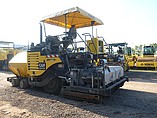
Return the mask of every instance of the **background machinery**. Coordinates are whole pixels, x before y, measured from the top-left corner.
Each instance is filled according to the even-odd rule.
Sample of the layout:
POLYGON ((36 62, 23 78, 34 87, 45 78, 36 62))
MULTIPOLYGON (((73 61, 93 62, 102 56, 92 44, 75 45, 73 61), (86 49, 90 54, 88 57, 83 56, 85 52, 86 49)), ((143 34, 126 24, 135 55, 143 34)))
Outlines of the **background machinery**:
POLYGON ((152 46, 144 46, 143 48, 142 55, 137 58, 136 67, 139 68, 154 69, 156 69, 157 67, 157 57, 155 55, 155 48, 152 46))
POLYGON ((127 58, 128 64, 130 69, 133 68, 135 68, 136 62, 139 55, 138 56, 134 49, 130 48, 132 47, 127 47, 127 51, 128 49, 127 53, 128 51, 127 58))
POLYGON ((130 51, 128 47, 127 48, 127 43, 111 43, 113 44, 108 44, 108 57, 107 62, 108 60, 108 65, 118 65, 123 67, 124 69, 124 71, 128 71, 129 70, 128 57, 130 55, 130 51))
POLYGON ((8 63, 12 57, 18 53, 19 51, 19 50, 14 48, 14 43, 12 42, 0 41, 0 70, 8 70, 8 63))
POLYGON ((129 80, 124 75, 123 68, 120 66, 107 66, 103 59, 103 56, 100 60, 99 54, 103 55, 103 42, 93 36, 93 26, 99 25, 103 24, 101 20, 81 9, 76 7, 51 15, 42 19, 40 26, 41 31, 40 36, 40 43, 35 46, 32 44, 30 49, 28 51, 17 54, 9 63, 9 67, 12 72, 17 76, 15 77, 10 77, 6 79, 11 82, 13 86, 20 86, 20 88, 26 88, 30 86, 34 86, 43 87, 44 90, 49 93, 56 94, 60 93, 65 96, 69 96, 73 98, 93 100, 100 100, 102 96, 107 96, 120 87, 123 86, 124 82, 129 80), (45 28, 45 23, 58 26, 66 28, 64 34, 52 36, 47 35, 44 43, 42 40, 42 29, 47 29, 41 27, 44 26, 45 28), (85 39, 82 38, 80 34, 77 33, 76 29, 92 26, 92 33, 87 41, 86 39, 87 33, 83 34, 85 37, 85 39), (67 33, 67 28, 69 30, 67 33), (96 61, 99 60, 99 62, 96 61))

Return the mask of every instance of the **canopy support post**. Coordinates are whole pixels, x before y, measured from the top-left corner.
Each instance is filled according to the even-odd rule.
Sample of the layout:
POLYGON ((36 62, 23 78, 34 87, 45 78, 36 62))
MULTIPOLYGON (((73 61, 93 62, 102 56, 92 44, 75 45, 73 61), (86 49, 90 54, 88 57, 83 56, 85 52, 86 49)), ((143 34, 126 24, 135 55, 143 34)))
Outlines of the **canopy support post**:
POLYGON ((67 33, 67 14, 65 14, 65 33, 67 33))
POLYGON ((91 21, 92 31, 92 39, 94 37, 93 34, 93 26, 95 22, 96 21, 91 21))

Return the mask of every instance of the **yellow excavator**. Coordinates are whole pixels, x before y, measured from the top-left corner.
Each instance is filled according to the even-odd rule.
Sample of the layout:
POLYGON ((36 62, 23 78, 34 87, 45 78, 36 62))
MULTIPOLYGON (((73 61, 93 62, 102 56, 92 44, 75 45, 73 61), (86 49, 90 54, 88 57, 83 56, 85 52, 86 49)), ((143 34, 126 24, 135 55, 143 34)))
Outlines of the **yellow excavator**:
POLYGON ((144 46, 143 48, 142 55, 137 58, 136 66, 137 68, 150 69, 156 69, 157 67, 157 57, 155 55, 155 48, 152 46, 144 46))
POLYGON ((103 41, 99 41, 100 39, 93 37, 93 27, 99 25, 103 25, 102 21, 94 16, 78 7, 74 7, 69 9, 49 15, 41 20, 40 27, 40 43, 35 46, 32 44, 29 50, 18 54, 9 62, 9 69, 17 76, 7 78, 7 80, 11 82, 13 86, 19 86, 24 89, 30 86, 36 86, 41 87, 47 92, 53 94, 60 94, 74 98, 78 99, 99 100, 104 96, 108 96, 114 91, 123 85, 125 81, 128 81, 128 78, 124 74, 122 66, 110 66, 106 65, 103 55, 104 50, 103 47, 103 41), (46 24, 54 25, 65 28, 65 32, 55 36, 47 35, 45 28, 46 24), (85 33, 81 36, 76 30, 80 28, 84 28, 86 27, 91 27, 92 34, 85 33), (44 30, 45 38, 45 43, 42 38, 43 30, 44 30), (97 60, 100 60, 98 65, 97 60), (88 34, 88 39, 86 38, 88 34))

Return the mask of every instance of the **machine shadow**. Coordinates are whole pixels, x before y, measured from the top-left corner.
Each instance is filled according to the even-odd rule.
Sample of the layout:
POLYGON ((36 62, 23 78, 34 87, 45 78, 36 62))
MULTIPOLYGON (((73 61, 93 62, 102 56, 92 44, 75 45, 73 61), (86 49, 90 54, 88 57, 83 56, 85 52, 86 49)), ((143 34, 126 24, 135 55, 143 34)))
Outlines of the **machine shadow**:
POLYGON ((153 83, 157 83, 157 71, 146 71, 136 70, 132 70, 134 71, 130 71, 126 72, 126 76, 130 77, 129 78, 129 81, 144 82, 153 83))
POLYGON ((118 90, 110 96, 109 97, 105 97, 102 102, 98 104, 90 102, 84 101, 80 101, 66 98, 60 95, 58 96, 47 94, 43 92, 41 88, 40 89, 36 88, 32 88, 25 90, 26 93, 34 96, 43 98, 51 100, 55 100, 65 104, 68 104, 73 106, 93 113, 104 117, 119 117, 124 116, 126 117, 132 115, 138 115, 136 114, 141 113, 145 112, 149 114, 157 115, 155 112, 157 111, 157 105, 152 103, 148 100, 147 99, 148 96, 152 96, 152 100, 157 102, 157 94, 153 93, 137 91, 133 90, 121 89, 118 90), (137 112, 138 110, 138 113, 137 112))

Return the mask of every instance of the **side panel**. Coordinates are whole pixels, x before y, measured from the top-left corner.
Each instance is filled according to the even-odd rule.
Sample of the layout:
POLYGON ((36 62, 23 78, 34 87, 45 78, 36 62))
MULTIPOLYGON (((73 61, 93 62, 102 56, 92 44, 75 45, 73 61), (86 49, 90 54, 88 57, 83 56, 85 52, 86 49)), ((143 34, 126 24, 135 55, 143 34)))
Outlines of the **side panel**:
POLYGON ((109 70, 111 71, 108 71, 108 69, 105 69, 105 85, 107 85, 116 80, 119 79, 119 78, 124 76, 124 72, 122 67, 120 66, 109 66, 109 70))
MULTIPOLYGON (((91 53, 98 54, 104 54, 104 42, 103 41, 98 39, 99 38, 94 38, 90 40, 87 40, 87 44, 90 49, 91 53), (93 44, 94 42, 94 46, 93 44), (93 40, 93 41, 92 42, 92 40, 93 40)), ((88 47, 87 50, 89 50, 88 47)))
POLYGON ((57 63, 60 63, 61 61, 59 57, 55 57, 51 56, 41 55, 40 52, 28 52, 27 55, 27 65, 28 69, 27 67, 27 72, 29 76, 39 76, 43 74, 49 67, 57 63))
POLYGON ((97 54, 99 52, 98 47, 99 49, 98 40, 97 38, 93 38, 93 42, 91 38, 91 40, 87 40, 87 44, 90 49, 92 53, 97 54), (95 49, 96 46, 96 51, 95 49), (95 47, 93 46, 95 45, 95 47), (94 42, 94 45, 93 44, 94 42))

